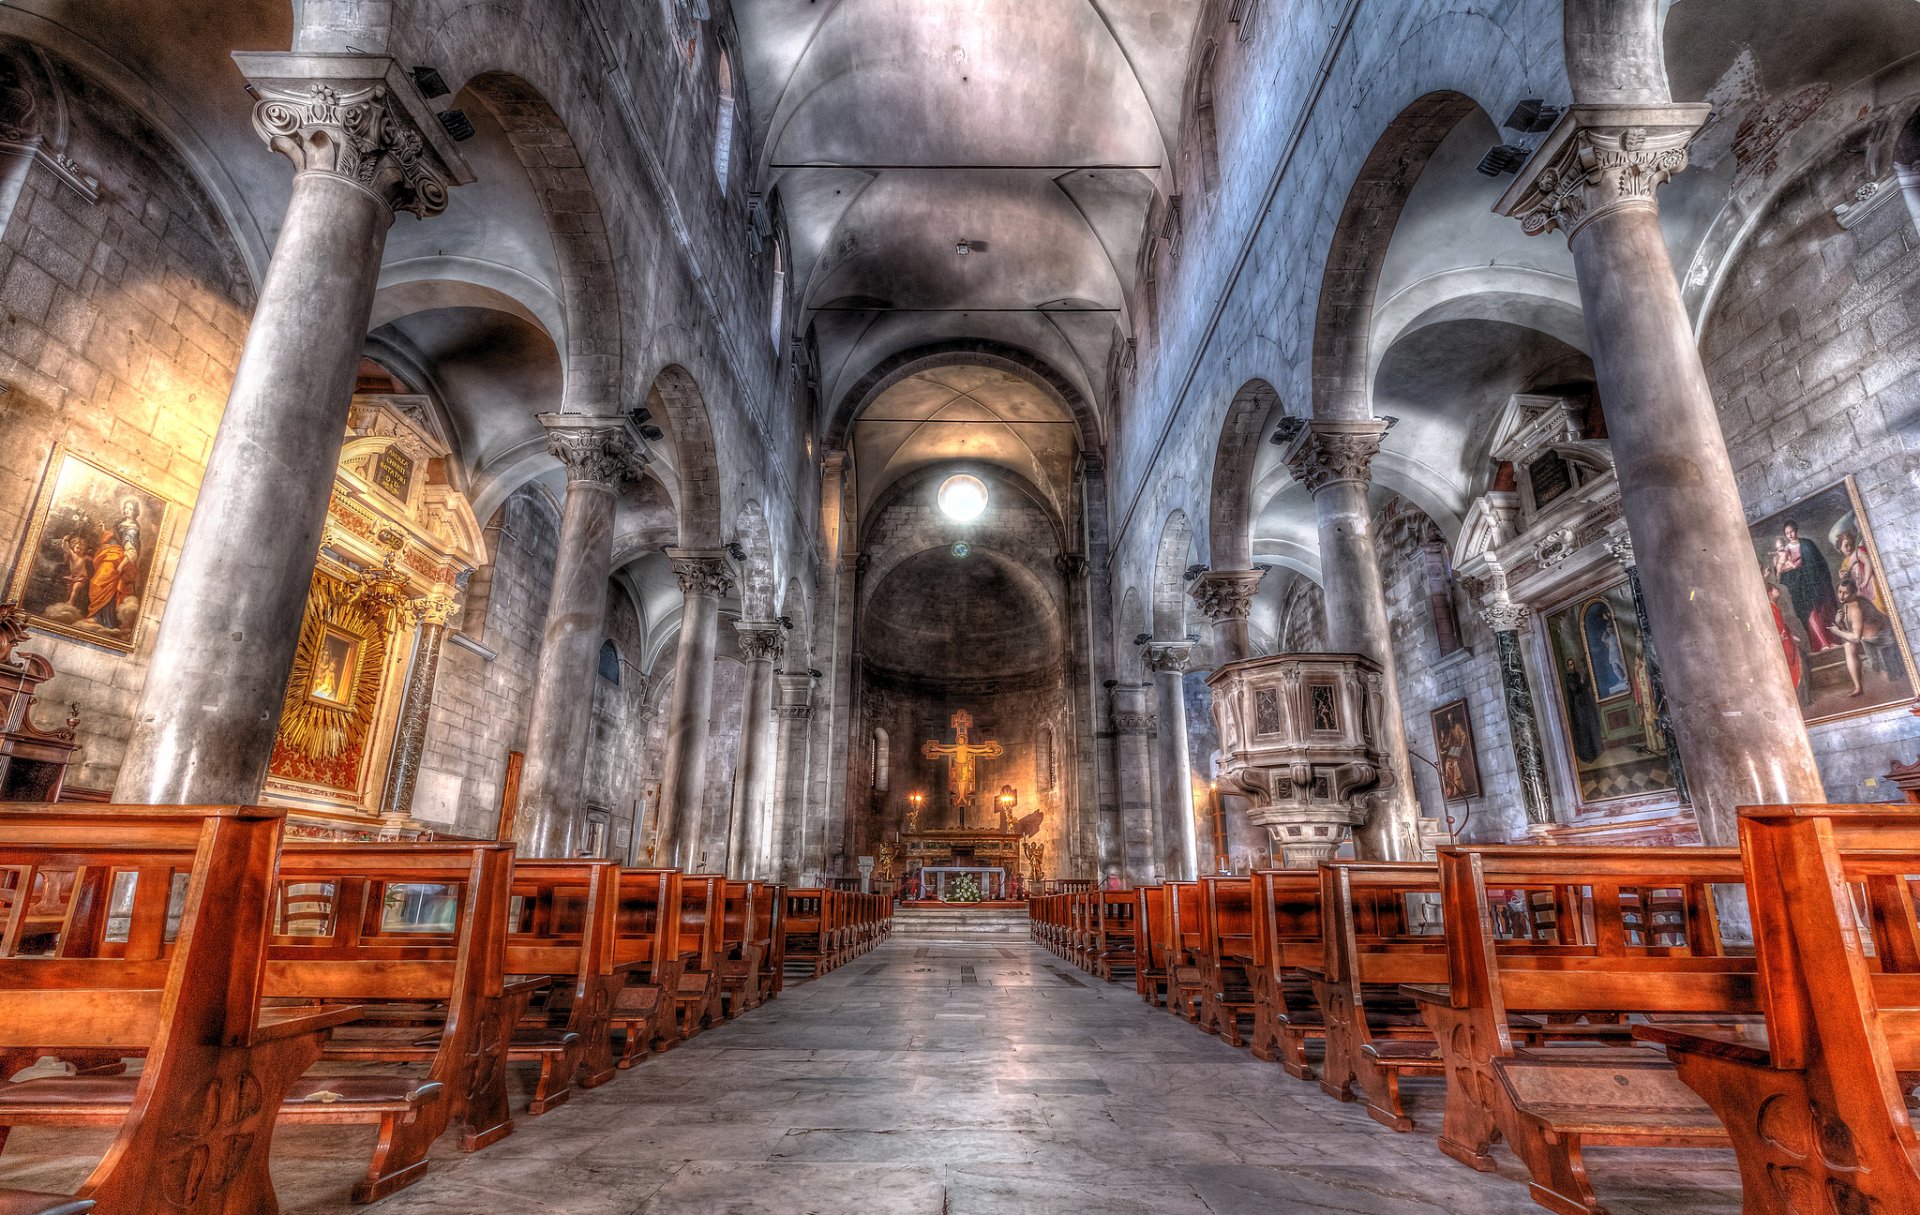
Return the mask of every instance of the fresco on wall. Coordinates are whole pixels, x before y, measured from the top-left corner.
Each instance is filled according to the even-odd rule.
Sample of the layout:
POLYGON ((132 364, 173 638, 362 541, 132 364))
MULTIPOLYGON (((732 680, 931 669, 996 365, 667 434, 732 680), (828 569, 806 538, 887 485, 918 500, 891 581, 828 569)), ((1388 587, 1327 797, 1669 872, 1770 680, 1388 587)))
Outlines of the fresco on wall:
POLYGON ((1914 701, 1917 684, 1913 656, 1902 631, 1856 485, 1850 477, 1752 525, 1751 537, 1767 586, 1775 623, 1805 719, 1809 724, 1848 717, 1914 701))
POLYGON ((1654 716, 1647 668, 1630 587, 1624 580, 1601 591, 1585 596, 1549 614, 1544 620, 1554 667, 1556 699, 1570 754, 1565 757, 1583 803, 1651 795, 1675 789, 1662 735, 1654 716))
POLYGON ((35 504, 9 594, 28 611, 33 626, 128 654, 139 640, 149 582, 171 518, 168 500, 121 477, 57 444, 35 504))

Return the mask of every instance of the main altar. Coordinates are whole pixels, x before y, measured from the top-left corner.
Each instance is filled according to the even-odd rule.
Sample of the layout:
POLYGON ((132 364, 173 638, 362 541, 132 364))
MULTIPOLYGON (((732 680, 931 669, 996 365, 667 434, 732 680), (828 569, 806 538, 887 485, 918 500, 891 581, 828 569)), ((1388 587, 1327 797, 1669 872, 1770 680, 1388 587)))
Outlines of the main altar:
POLYGON ((947 761, 947 817, 953 825, 922 828, 920 821, 927 800, 921 792, 911 794, 899 855, 901 876, 925 900, 945 900, 952 884, 963 876, 972 878, 984 900, 1017 898, 1023 855, 1033 864, 1038 859, 1031 849, 1023 850, 1023 833, 1012 816, 1018 792, 1006 785, 985 806, 976 760, 1000 757, 1005 752, 1000 742, 973 739, 973 717, 963 709, 952 716, 953 742, 926 741, 921 748, 925 759, 947 761))

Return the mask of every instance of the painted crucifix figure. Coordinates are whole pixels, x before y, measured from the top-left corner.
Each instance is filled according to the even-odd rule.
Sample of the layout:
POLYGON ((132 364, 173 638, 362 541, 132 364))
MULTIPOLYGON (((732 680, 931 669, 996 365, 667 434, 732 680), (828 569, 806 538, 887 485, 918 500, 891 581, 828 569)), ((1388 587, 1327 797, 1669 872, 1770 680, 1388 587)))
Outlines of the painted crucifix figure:
POLYGON ((964 826, 965 807, 971 804, 977 791, 976 760, 982 758, 996 758, 1004 754, 1002 745, 996 741, 976 743, 969 741, 974 722, 968 711, 962 710, 955 713, 950 722, 955 740, 951 745, 930 740, 923 743, 922 753, 925 758, 934 759, 945 757, 950 759, 948 781, 950 803, 960 807, 964 826))

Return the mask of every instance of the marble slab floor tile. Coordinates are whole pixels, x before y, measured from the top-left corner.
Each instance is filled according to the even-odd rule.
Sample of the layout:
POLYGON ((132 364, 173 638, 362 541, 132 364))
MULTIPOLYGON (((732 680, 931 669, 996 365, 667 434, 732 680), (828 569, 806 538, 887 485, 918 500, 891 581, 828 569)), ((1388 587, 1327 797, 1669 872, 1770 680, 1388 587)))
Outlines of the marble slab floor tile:
MULTIPOLYGON (((483 1153, 463 1155, 444 1137, 424 1181, 370 1209, 383 1215, 804 1215, 1024 1215, 1057 1212, 1178 1215, 1532 1215, 1521 1168, 1508 1156, 1498 1174, 1480 1175, 1440 1155, 1431 1139, 1444 1091, 1436 1080, 1408 1083, 1409 1104, 1421 1130, 1398 1136, 1349 1106, 1139 1000, 1129 985, 1101 983, 1012 935, 988 943, 899 938, 821 980, 790 987, 769 1005, 710 1031, 539 1118, 519 1114, 515 1134, 483 1153)), ((1616 1215, 1735 1215, 1741 1205, 1731 1153, 1592 1151, 1587 1157, 1601 1197, 1616 1215)), ((370 1128, 289 1127, 276 1133, 274 1173, 286 1215, 343 1215, 371 1143, 370 1128)), ((15 1132, 0 1159, 0 1184, 55 1191, 77 1187, 106 1148, 108 1134, 28 1128, 15 1132)))

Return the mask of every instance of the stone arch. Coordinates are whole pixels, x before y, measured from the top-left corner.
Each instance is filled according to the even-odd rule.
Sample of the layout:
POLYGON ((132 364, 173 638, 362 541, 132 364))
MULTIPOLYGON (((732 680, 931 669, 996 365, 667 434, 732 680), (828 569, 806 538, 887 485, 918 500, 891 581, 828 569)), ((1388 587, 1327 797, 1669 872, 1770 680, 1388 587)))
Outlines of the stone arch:
POLYGON ((874 366, 841 397, 829 419, 824 438, 828 451, 846 448, 855 420, 889 388, 916 373, 944 366, 984 366, 1020 377, 1054 399, 1076 422, 1082 451, 1094 456, 1104 451, 1097 414, 1079 390, 1047 361, 1024 349, 996 341, 968 339, 924 345, 900 352, 874 366))
POLYGON ((604 218, 583 159, 564 123, 542 93, 523 78, 508 71, 492 70, 473 75, 466 83, 501 123, 538 196, 548 221, 560 272, 566 331, 561 340, 566 370, 562 412, 609 416, 619 412, 619 380, 622 354, 620 292, 604 218))
POLYGON ((1476 108, 1476 102, 1462 93, 1442 89, 1425 95, 1403 109, 1382 134, 1356 176, 1336 226, 1325 265, 1315 325, 1312 359, 1312 411, 1314 418, 1354 420, 1370 417, 1369 353, 1372 318, 1379 278, 1395 229, 1409 195, 1438 146, 1459 121, 1476 108))
POLYGON ((1244 570, 1252 563, 1253 484, 1262 442, 1272 418, 1282 410, 1278 393, 1266 380, 1249 380, 1234 394, 1221 427, 1211 482, 1208 521, 1209 557, 1213 569, 1244 570))
POLYGON ((1194 547, 1194 529, 1185 512, 1176 508, 1163 526, 1154 564, 1152 591, 1152 631, 1156 640, 1175 641, 1187 637, 1187 580, 1185 576, 1194 547))
POLYGON ((752 621, 767 621, 775 618, 775 583, 770 535, 764 511, 758 501, 748 501, 736 520, 734 541, 741 547, 739 595, 742 619, 752 621))
POLYGON ((699 386, 691 373, 679 363, 663 367, 651 383, 648 400, 657 402, 656 421, 663 421, 671 439, 679 484, 680 544, 688 548, 718 548, 722 543, 721 527, 720 472, 710 414, 699 386))

